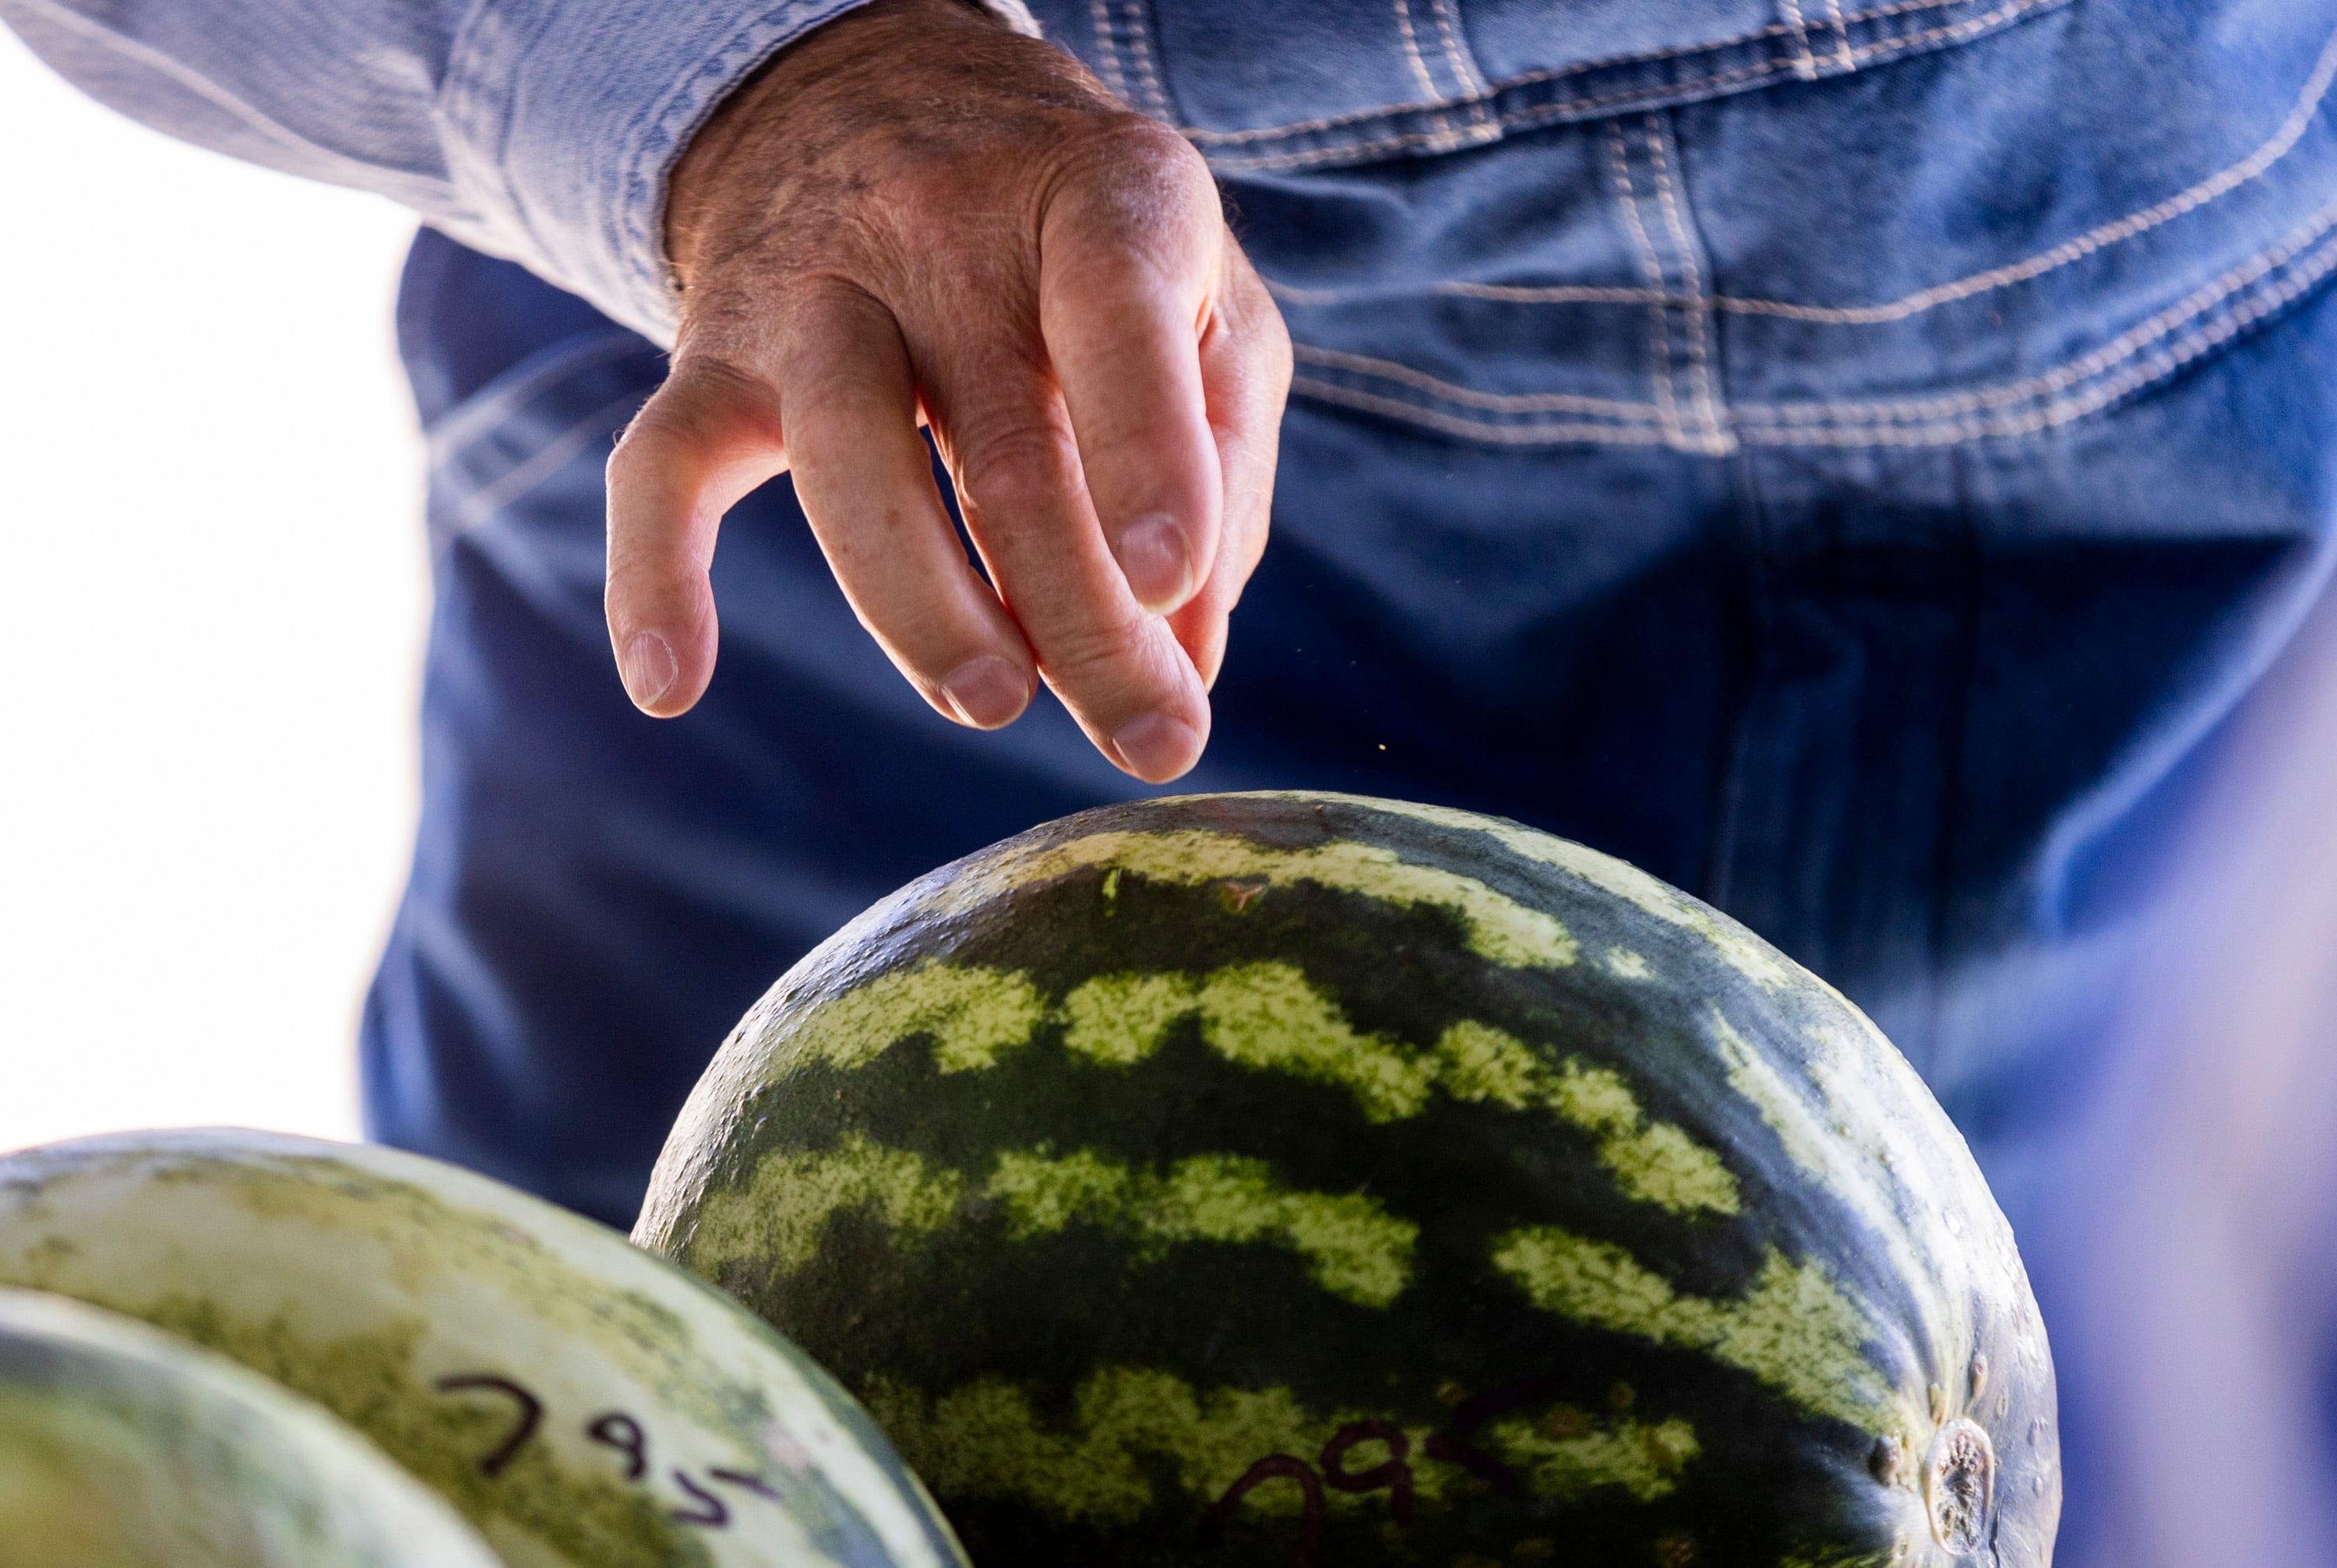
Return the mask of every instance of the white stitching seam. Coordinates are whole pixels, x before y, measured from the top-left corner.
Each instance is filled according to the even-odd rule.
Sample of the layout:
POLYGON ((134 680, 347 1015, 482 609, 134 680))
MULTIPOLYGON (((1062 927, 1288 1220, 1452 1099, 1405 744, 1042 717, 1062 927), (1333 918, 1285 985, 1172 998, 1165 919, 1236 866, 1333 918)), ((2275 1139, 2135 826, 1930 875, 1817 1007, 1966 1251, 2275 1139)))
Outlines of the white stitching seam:
POLYGON ((1836 44, 1834 64, 1846 74, 1853 72, 1858 68, 1850 43, 1848 23, 1842 11, 1840 0, 1824 0, 1829 24, 1835 34, 1836 44))
POLYGON ((1116 96, 1126 102, 1131 96, 1119 53, 1109 0, 1091 0, 1090 17, 1102 77, 1116 96))
POLYGON ((1782 0, 1782 8, 1785 23, 1794 40, 1793 67, 1795 74, 1806 81, 1814 81, 1817 75, 1817 65, 1809 45, 1807 29, 1797 0, 1782 0))
MULTIPOLYGON (((1470 124, 1466 130, 1453 121, 1451 110, 1465 100, 1444 99, 1431 71, 1411 15, 1409 0, 1393 0, 1399 34, 1407 59, 1434 113, 1437 130, 1433 133, 1433 144, 1443 150, 1454 150, 1478 141, 1491 139, 1500 133, 1488 119, 1485 104, 1481 101, 1471 103, 1470 124)), ((1456 76, 1456 84, 1464 95, 1471 90, 1466 80, 1456 76)))
MULTIPOLYGON (((1338 162, 1352 162, 1441 142, 1448 132, 1438 130, 1283 153, 1247 155, 1210 155, 1215 167, 1232 172, 1266 171, 1338 162)), ((1849 52, 1853 67, 1921 49, 1935 42, 1957 41, 1989 32, 2029 12, 2067 4, 2067 0, 2011 0, 1991 11, 1961 23, 1871 44, 1849 52)), ((1527 129, 1611 105, 1644 102, 1652 95, 1645 86, 1560 101, 1500 115, 1495 123, 1506 130, 1527 129)), ((1792 74, 1789 66, 1772 62, 1667 83, 1662 95, 1670 98, 1728 85, 1776 80, 1792 74)), ((1208 133, 1187 128, 1183 133, 1198 143, 1234 139, 1264 139, 1285 134, 1285 127, 1257 132, 1208 133)), ((1358 120, 1421 113, 1421 106, 1401 106, 1353 116, 1358 120)))
MULTIPOLYGON (((2029 258, 1922 289, 1892 301, 1870 306, 1824 307, 1754 298, 1716 296, 1700 303, 1719 311, 1776 317, 1816 324, 1859 325, 1887 323, 2014 283, 2027 281, 2195 211, 2260 177, 2293 152, 2313 122, 2337 77, 2337 33, 2332 33, 2288 114, 2269 138, 2240 161, 2161 201, 2105 223, 2029 258)), ((1433 285, 1437 293, 1518 303, 1572 304, 1606 303, 1636 305, 1659 302, 1692 309, 1698 300, 1641 290, 1568 286, 1540 288, 1452 281, 1433 285)), ((1290 290, 1285 296, 1301 303, 1336 303, 1343 298, 1336 290, 1290 290)))
POLYGON ((1763 299, 1719 299, 1713 302, 1721 309, 1833 324, 1865 324, 1900 319, 1940 305, 2009 284, 2029 279, 2180 217, 2261 176, 2293 151, 2313 122, 2337 74, 2337 33, 2325 44, 2293 109, 2273 135, 2245 158, 2171 198, 2105 224, 2026 260, 1927 289, 1884 304, 1863 307, 1816 307, 1763 299))
POLYGON ((2337 270, 2337 243, 2323 243, 2294 276, 2235 309, 2228 315, 2144 357, 2127 371, 2072 397, 2053 398, 2020 418, 1977 417, 1911 428, 1857 429, 1785 428, 1746 431, 1744 438, 1760 446, 1936 446, 1984 437, 2006 437, 2031 434, 2097 412, 2133 390, 2171 374, 2297 299, 2337 270))
POLYGON ((1643 125, 1660 204, 1677 251, 1687 294, 1698 302, 1685 309, 1683 328, 1687 343, 1691 383, 1699 423, 1709 438, 1716 444, 1729 444, 1716 403, 1708 357, 1709 311, 1703 306, 1704 284, 1697 243, 1690 239, 1666 151, 1667 130, 1664 117, 1652 113, 1645 117, 1643 125))
POLYGON ((1482 121, 1490 116, 1490 106, 1483 102, 1492 93, 1466 43, 1465 34, 1455 0, 1430 0, 1442 48, 1462 93, 1472 95, 1478 101, 1472 104, 1472 120, 1482 121))
POLYGON ((1150 23, 1147 13, 1148 0, 1124 0, 1122 10, 1127 24, 1129 53, 1136 65, 1139 93, 1145 101, 1139 106, 1159 120, 1173 122, 1176 118, 1152 49, 1150 23))
POLYGON ((1861 23, 1894 17, 1919 11, 1946 8, 1947 0, 1897 0, 1897 3, 1870 8, 1840 15, 1837 20, 1846 23, 1861 23))
POLYGON ((1296 394, 1395 417, 1462 437, 1531 446, 1588 441, 1609 445, 1657 445, 1667 443, 1666 435, 1651 427, 1583 424, 1538 424, 1528 426, 1504 426, 1441 413, 1397 399, 1384 397, 1301 375, 1294 377, 1290 388, 1296 394))
POLYGON ((2102 373, 2287 264, 2337 226, 2337 202, 2332 202, 2264 252, 2231 269, 2190 295, 2094 349, 2049 371, 2013 382, 1943 397, 1834 404, 1740 405, 1733 411, 1743 423, 1857 422, 1874 423, 1921 422, 2009 406, 2056 393, 2102 373))
MULTIPOLYGON (((1608 145, 1613 182, 1619 207, 1652 292, 1661 295, 1667 290, 1658 257, 1638 212, 1638 202, 1628 167, 1628 154, 1619 121, 1609 123, 1608 145)), ((1686 436, 1677 416, 1671 365, 1667 307, 1659 304, 1650 307, 1650 372, 1664 432, 1672 440, 1685 445, 1686 436)))
MULTIPOLYGON (((1456 280, 1433 284, 1434 293, 1516 303, 1551 304, 1609 303, 1620 304, 1660 303, 1685 307, 1696 302, 1679 294, 1651 295, 1644 289, 1585 286, 1511 286, 1456 280)), ((1329 289, 1293 290, 1290 297, 1299 303, 1344 303, 1350 298, 1345 292, 1329 289)), ((1701 302, 1710 308, 1725 309, 1731 302, 1724 297, 1716 297, 1701 302)), ((1269 283, 1269 289, 1279 293, 1284 286, 1269 283)))
POLYGON ((1433 103, 1441 99, 1440 89, 1433 78, 1419 45, 1410 14, 1409 0, 1393 0, 1395 16, 1400 38, 1405 56, 1428 101, 1433 103))
MULTIPOLYGON (((1684 305, 1689 302, 1683 296, 1638 288, 1586 285, 1527 288, 1461 282, 1433 284, 1434 290, 1443 294, 1542 304, 1557 304, 1684 305)), ((1352 304, 1377 297, 1374 290, 1302 287, 1264 279, 1269 292, 1278 299, 1299 304, 1352 304)))
MULTIPOLYGON (((1771 446, 1932 446, 1983 437, 2027 435, 2084 416, 2201 356, 2302 296, 2337 270, 2337 202, 2273 247, 2104 345, 2047 373, 1952 397, 1863 404, 1736 405, 1730 413, 1743 440, 1771 446), (2220 306, 2293 262, 2289 276, 2220 317, 2204 321, 2220 306), (2012 411, 2024 401, 2037 405, 2023 414, 2012 411)), ((1495 424, 1426 409, 1396 398, 1380 398, 1374 411, 1412 418, 1453 434, 1503 442, 1608 440, 1640 445, 1669 436, 1648 426, 1649 407, 1614 402, 1616 425, 1495 424)), ((1343 355, 1359 370, 1379 364, 1405 373, 1387 377, 1450 401, 1498 412, 1537 413, 1537 397, 1477 393, 1389 362, 1343 355)), ((1315 396, 1325 384, 1300 377, 1293 387, 1315 396)), ((1301 359, 1322 360, 1331 352, 1302 345, 1301 359)), ((1370 395, 1344 388, 1338 400, 1355 404, 1370 395)))
MULTIPOLYGON (((1524 72, 1485 86, 1482 96, 1491 99, 1508 90, 1561 78, 1696 56, 1722 54, 1791 34, 1791 28, 1775 23, 1757 31, 1711 43, 1680 46, 1524 72)), ((1429 109, 1459 107, 1458 102, 1424 105, 1407 103, 1381 105, 1271 126, 1232 130, 1179 126, 1180 133, 1201 145, 1230 145, 1275 140, 1359 124, 1429 109)), ((1926 11, 1949 12, 1976 4, 1979 0, 1904 0, 1850 14, 1842 18, 1844 27, 1926 11)), ((1745 70, 1675 81, 1670 89, 1683 91, 1741 78, 1745 70)), ((1644 94, 1637 88, 1630 93, 1563 101, 1569 103, 1591 105, 1644 94)), ((1998 7, 1990 16, 1998 16, 2065 0, 2029 0, 2029 4, 1998 7)), ((1950 30, 1935 27, 1928 32, 1904 35, 1903 41, 1929 42, 1950 30)), ((1889 47, 1903 40, 1894 37, 1862 46, 1868 51, 1889 47)), ((1775 71, 1782 68, 1773 61, 1749 71, 1775 71)), ((1856 59, 1844 56, 1845 69, 1854 68, 1856 59)))
POLYGON ((1446 401, 1493 411, 1518 413, 1564 413, 1631 423, 1645 423, 1659 417, 1655 404, 1559 393, 1513 394, 1487 393, 1447 382, 1402 363, 1300 343, 1294 345, 1294 358, 1301 363, 1344 370, 1407 386, 1446 401))

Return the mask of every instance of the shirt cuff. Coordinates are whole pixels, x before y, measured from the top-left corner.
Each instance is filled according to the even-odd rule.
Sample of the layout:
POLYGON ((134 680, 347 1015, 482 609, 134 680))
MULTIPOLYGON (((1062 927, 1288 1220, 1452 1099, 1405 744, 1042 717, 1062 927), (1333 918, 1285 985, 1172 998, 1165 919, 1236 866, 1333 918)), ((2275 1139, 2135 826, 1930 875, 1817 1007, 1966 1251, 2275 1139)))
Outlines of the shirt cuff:
MULTIPOLYGON (((689 139, 724 98, 778 49, 866 0, 785 0, 753 10, 673 4, 669 0, 507 0, 474 7, 455 44, 439 103, 447 125, 445 143, 455 186, 480 217, 484 238, 655 341, 671 344, 678 299, 661 243, 667 176, 689 139)), ((1022 0, 974 0, 1020 31, 1038 31, 1022 0)))

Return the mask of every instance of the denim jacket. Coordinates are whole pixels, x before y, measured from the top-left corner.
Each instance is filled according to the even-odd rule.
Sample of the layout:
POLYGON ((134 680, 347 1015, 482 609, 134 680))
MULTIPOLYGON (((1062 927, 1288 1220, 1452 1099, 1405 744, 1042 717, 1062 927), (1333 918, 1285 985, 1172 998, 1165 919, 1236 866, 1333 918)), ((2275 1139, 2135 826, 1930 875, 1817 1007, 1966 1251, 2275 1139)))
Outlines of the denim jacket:
MULTIPOLYGON (((1183 129, 1225 180, 1300 338, 1299 392, 1480 440, 1888 447, 2028 432, 2081 416, 2205 351, 2314 281, 2329 265, 2337 149, 2320 113, 2333 66, 2328 7, 2280 0, 1039 0, 1036 24, 1136 106, 1183 129), (1392 339, 1372 328, 1394 294, 1438 299, 1392 339), (1765 94, 1758 88, 1856 75, 1856 94, 1765 94), (1921 127, 1922 157, 1908 159, 1902 128, 1921 127)), ((790 0, 756 11, 631 0, 0 0, 0 14, 44 56, 93 94, 163 130, 267 164, 391 195, 474 247, 519 260, 655 338, 670 334, 672 298, 658 240, 665 174, 689 134, 729 89, 780 45, 849 7, 849 0, 790 0)))
MULTIPOLYGON (((1751 446, 1890 447, 2032 431, 2081 416, 2212 348, 2325 271, 2337 152, 2320 113, 2330 83, 2328 8, 2288 0, 1327 0, 1267 6, 1231 0, 1040 0, 1035 23, 1133 104, 1181 128, 1224 178, 1300 338, 1300 393, 1486 441, 1655 442, 1715 453, 1751 446), (1372 329, 1394 294, 1438 299, 1392 341, 1372 329), (1755 91, 1856 75, 1854 97, 1755 91), (1922 157, 1905 156, 1904 127, 1921 127, 1922 157)), ((267 164, 391 195, 472 246, 519 260, 655 338, 670 335, 672 298, 658 240, 665 174, 689 134, 728 91, 777 48, 848 7, 848 0, 792 0, 758 11, 629 0, 0 0, 0 12, 44 57, 95 95, 163 130, 267 164)))

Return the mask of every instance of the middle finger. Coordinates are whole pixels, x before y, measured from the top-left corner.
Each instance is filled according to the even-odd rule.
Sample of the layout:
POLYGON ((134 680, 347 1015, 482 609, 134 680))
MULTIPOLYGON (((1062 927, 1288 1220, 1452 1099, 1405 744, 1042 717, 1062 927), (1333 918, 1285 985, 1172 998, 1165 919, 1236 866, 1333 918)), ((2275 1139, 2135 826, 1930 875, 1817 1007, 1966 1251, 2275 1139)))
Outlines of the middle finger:
POLYGON ((924 357, 920 377, 936 437, 958 486, 968 528, 1000 594, 1037 654, 1041 672, 1100 750, 1123 769, 1149 782, 1164 782, 1190 769, 1205 744, 1210 717, 1203 682, 1166 622, 1138 605, 1106 544, 1085 485, 1076 439, 1057 387, 1031 343, 960 340, 952 352, 924 357))

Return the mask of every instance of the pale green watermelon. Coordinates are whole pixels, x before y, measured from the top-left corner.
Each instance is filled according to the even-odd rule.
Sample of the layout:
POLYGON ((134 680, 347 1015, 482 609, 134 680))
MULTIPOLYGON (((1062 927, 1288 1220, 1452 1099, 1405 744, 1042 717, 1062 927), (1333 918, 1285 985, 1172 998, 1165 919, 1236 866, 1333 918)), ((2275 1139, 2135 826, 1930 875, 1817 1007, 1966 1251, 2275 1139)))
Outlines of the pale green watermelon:
POLYGON ((2060 1502, 2052 1363, 2014 1242, 1962 1142, 1901 1056, 1837 994, 1732 920, 1615 860, 1502 820, 1339 796, 1255 795, 1158 800, 1089 812, 1011 839, 904 887, 807 957, 748 1014, 703 1079, 663 1154, 636 1238, 723 1285, 836 1372, 877 1414, 983 1563, 1002 1568, 1582 1564, 1637 1568, 2046 1568, 2060 1502))
POLYGON ((329 1413, 228 1360, 118 1315, 46 1293, 0 1289, 0 1568, 498 1568, 485 1543, 445 1503, 329 1413))
POLYGON ((243 1131, 128 1134, 55 1145, 0 1159, 0 1283, 55 1291, 146 1320, 259 1370, 337 1413, 467 1515, 512 1568, 953 1568, 963 1560, 932 1505, 863 1411, 807 1358, 723 1297, 605 1228, 482 1177, 407 1153, 243 1131))

